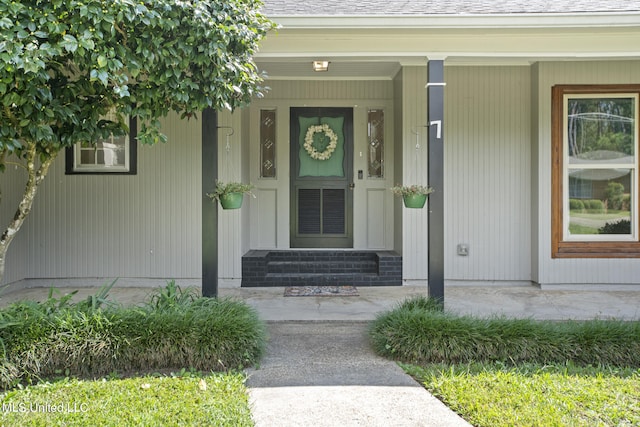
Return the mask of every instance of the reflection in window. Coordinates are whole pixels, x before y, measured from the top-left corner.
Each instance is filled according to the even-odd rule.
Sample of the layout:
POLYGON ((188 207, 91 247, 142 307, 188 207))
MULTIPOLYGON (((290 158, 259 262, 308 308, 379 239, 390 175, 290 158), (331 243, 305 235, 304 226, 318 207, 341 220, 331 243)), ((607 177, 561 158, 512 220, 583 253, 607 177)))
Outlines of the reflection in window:
POLYGON ((572 98, 568 98, 567 131, 567 145, 570 163, 593 163, 602 162, 634 164, 634 103, 635 99, 630 97, 608 98, 572 98))
POLYGON ((125 154, 127 150, 129 135, 116 137, 111 136, 107 139, 100 140, 94 144, 83 142, 77 148, 80 160, 77 168, 93 169, 100 168, 126 168, 127 159, 125 154))
POLYGON ((569 172, 570 179, 580 183, 581 190, 590 189, 581 193, 572 193, 570 188, 569 211, 569 223, 568 230, 570 236, 613 234, 631 234, 631 210, 632 196, 630 192, 632 177, 632 169, 573 169, 569 172))
POLYGON ((565 144, 564 148, 566 163, 565 180, 569 192, 565 198, 565 239, 592 240, 615 240, 618 235, 632 236, 635 232, 631 226, 636 215, 634 189, 637 188, 636 115, 637 95, 622 94, 601 96, 591 94, 587 95, 565 95, 565 144))
MULTIPOLYGON (((137 133, 137 126, 135 118, 129 119, 129 134, 117 136, 112 135, 94 142, 86 142, 78 143, 67 149, 65 170, 67 174, 137 174, 137 146, 135 140, 137 133)), ((110 113, 103 118, 116 123, 118 119, 115 113, 110 113)))
POLYGON ((375 178, 384 178, 384 110, 370 109, 368 112, 368 142, 369 146, 367 151, 368 155, 368 177, 375 178))
POLYGON ((260 176, 263 178, 276 178, 276 110, 260 110, 260 176))

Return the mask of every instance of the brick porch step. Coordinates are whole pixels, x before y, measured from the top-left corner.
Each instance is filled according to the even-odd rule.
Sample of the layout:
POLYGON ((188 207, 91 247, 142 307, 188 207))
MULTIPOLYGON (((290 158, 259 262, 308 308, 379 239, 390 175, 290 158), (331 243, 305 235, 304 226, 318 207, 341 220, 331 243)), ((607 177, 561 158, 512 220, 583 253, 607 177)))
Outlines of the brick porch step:
POLYGON ((270 251, 252 250, 242 257, 242 287, 279 286, 325 285, 384 286, 398 286, 402 284, 402 259, 400 255, 391 251, 297 251, 293 250, 281 251, 270 251))

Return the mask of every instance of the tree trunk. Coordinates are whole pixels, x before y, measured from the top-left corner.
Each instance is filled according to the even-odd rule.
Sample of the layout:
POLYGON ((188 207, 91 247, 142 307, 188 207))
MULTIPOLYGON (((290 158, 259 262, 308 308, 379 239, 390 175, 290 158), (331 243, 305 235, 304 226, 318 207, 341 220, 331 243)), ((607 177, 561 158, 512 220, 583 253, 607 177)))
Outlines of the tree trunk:
POLYGON ((55 151, 43 160, 39 162, 39 166, 36 165, 39 155, 36 149, 36 143, 30 143, 26 151, 26 168, 28 177, 23 196, 14 216, 0 238, 0 284, 4 276, 5 263, 7 251, 16 234, 20 229, 31 210, 39 186, 47 175, 50 166, 56 158, 59 151, 55 151))

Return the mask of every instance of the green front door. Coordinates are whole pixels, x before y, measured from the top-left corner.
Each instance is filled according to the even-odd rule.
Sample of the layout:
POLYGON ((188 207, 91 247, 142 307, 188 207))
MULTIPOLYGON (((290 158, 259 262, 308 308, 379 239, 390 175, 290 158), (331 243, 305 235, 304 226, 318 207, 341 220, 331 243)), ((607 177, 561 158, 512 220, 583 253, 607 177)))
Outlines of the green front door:
POLYGON ((352 221, 353 201, 352 165, 353 161, 353 108, 319 108, 301 107, 291 109, 290 133, 291 149, 291 248, 346 248, 353 247, 352 221))

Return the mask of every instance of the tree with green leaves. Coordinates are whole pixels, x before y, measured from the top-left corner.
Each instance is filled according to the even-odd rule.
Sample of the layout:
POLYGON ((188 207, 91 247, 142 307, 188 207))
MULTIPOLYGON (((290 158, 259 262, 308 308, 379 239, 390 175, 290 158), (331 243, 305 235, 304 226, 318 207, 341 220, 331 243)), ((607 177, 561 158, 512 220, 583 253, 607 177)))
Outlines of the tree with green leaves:
POLYGON ((123 135, 128 131, 126 116, 136 116, 139 124, 137 139, 141 144, 153 144, 166 139, 161 132, 159 119, 171 112, 178 112, 186 119, 207 108, 232 110, 245 105, 261 93, 263 78, 252 59, 260 41, 276 25, 260 13, 261 1, 254 0, 0 0, 0 168, 3 172, 8 164, 19 166, 27 174, 24 193, 14 216, 0 237, 0 280, 3 275, 7 249, 31 210, 36 194, 52 163, 63 149, 82 142, 89 143, 113 135, 123 135), (105 120, 108 114, 115 112, 113 120, 105 120))

